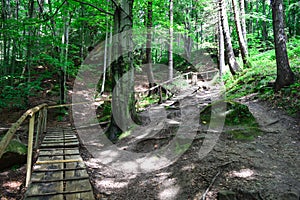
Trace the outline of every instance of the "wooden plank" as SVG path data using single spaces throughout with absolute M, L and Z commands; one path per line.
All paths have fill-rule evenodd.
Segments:
M 34 165 L 33 170 L 49 170 L 47 169 L 59 170 L 64 169 L 64 167 L 63 163 L 52 163 L 48 165 L 41 164 L 39 165 Z
M 31 183 L 28 188 L 26 193 L 26 197 L 28 197 L 32 196 L 31 198 L 40 199 L 49 199 L 58 200 L 63 199 L 63 195 L 58 195 L 48 196 L 46 195 L 56 194 L 62 192 L 63 192 L 63 182 L 61 181 L 59 182 L 40 183 Z M 43 194 L 43 196 L 38 197 L 41 194 Z M 29 198 L 25 198 L 25 199 L 29 199 Z M 47 196 L 47 198 L 44 197 Z M 33 197 L 34 196 L 35 196 L 37 197 Z
M 92 191 L 90 192 L 84 192 L 72 194 L 65 195 L 66 200 L 73 200 L 77 199 L 84 200 L 91 200 L 95 199 Z
M 39 170 L 56 169 L 63 169 L 64 167 L 63 163 L 58 163 L 58 162 L 56 163 L 52 163 L 47 165 L 39 164 L 36 163 L 34 166 L 34 170 Z M 51 160 L 51 159 L 56 160 L 63 160 L 63 156 L 54 156 L 50 155 L 48 156 L 44 156 L 40 157 L 40 156 L 38 157 L 37 162 L 41 162 Z M 56 150 L 56 152 L 64 153 L 63 152 L 62 150 Z
M 37 169 L 33 172 L 37 173 L 41 173 L 51 171 L 65 171 L 80 170 L 84 170 L 87 168 L 83 167 L 78 167 L 74 168 L 70 168 L 58 169 L 47 169 L 43 170 L 41 169 Z
M 67 179 L 76 178 L 74 177 L 79 178 L 84 177 L 88 177 L 88 175 L 86 169 L 81 169 L 79 170 L 65 171 L 65 178 Z
M 63 143 L 75 143 L 79 141 L 76 139 L 64 140 L 66 139 L 60 139 L 58 140 L 51 140 L 43 141 L 43 144 L 48 144 Z
M 81 162 L 81 160 L 79 159 L 75 159 L 73 160 L 48 160 L 42 161 L 38 161 L 35 163 L 39 165 L 43 164 L 47 164 L 60 163 L 72 163 Z
M 64 139 L 70 140 L 71 139 L 77 139 L 77 137 L 75 136 L 68 136 L 64 137 L 45 137 L 43 141 L 51 140 Z
M 54 144 L 44 144 L 44 143 L 40 146 L 41 148 L 46 147 L 46 148 L 53 147 L 53 148 L 59 146 L 64 146 L 64 143 L 62 142 Z
M 25 197 L 25 200 L 64 200 L 64 196 L 61 194 L 57 194 L 59 195 L 49 195 L 37 196 L 33 196 Z
M 34 172 L 32 173 L 31 182 L 43 182 L 44 180 L 51 181 L 62 180 L 64 177 L 64 172 L 62 171 L 46 171 L 48 172 L 40 173 L 36 173 Z
M 49 150 L 43 151 L 45 150 L 40 150 L 39 155 L 40 156 L 44 156 L 49 155 L 47 156 L 52 156 L 60 154 L 63 154 L 64 153 L 62 149 L 51 149 L 53 150 Z

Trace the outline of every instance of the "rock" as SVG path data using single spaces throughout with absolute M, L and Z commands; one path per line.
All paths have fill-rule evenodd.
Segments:
M 17 140 L 12 140 L 6 149 L 6 151 L 0 159 L 0 170 L 2 170 L 11 167 L 15 165 L 20 165 L 25 163 L 26 161 L 27 148 L 24 144 Z

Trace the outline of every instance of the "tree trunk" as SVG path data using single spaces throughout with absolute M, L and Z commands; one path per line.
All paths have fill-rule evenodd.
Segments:
M 61 50 L 61 61 L 62 65 L 60 71 L 61 71 L 60 76 L 61 85 L 60 88 L 60 102 L 61 104 L 65 104 L 66 102 L 66 74 L 68 58 L 68 54 L 69 36 L 69 32 L 70 24 L 69 13 L 68 11 L 64 14 L 63 18 L 64 22 L 63 34 L 62 39 L 63 48 Z
M 233 51 L 231 39 L 229 29 L 228 21 L 227 17 L 226 10 L 225 0 L 219 0 L 219 4 L 221 12 L 221 21 L 223 30 L 225 46 L 226 50 L 226 55 L 228 59 L 228 62 L 231 73 L 234 75 L 241 70 L 237 62 Z
M 147 75 L 149 86 L 149 88 L 155 86 L 155 82 L 153 73 L 152 68 L 152 56 L 151 52 L 152 40 L 152 35 L 151 31 L 152 25 L 152 0 L 148 0 L 147 11 L 147 25 L 146 23 L 147 28 L 147 32 L 146 51 L 146 65 Z M 148 96 L 152 95 L 154 90 L 150 91 L 149 92 Z
M 106 132 L 106 134 L 111 141 L 116 141 L 119 135 L 123 132 L 127 131 L 132 124 L 132 119 L 136 118 L 134 92 L 133 88 L 134 84 L 133 70 L 129 71 L 132 66 L 132 58 L 131 53 L 124 55 L 121 54 L 128 48 L 131 48 L 131 36 L 126 34 L 126 36 L 121 33 L 132 29 L 132 16 L 133 0 L 123 0 L 120 4 L 116 5 L 114 16 L 114 32 L 116 35 L 116 41 L 113 41 L 114 46 L 113 49 L 116 52 L 112 55 L 122 55 L 118 58 L 114 58 L 114 62 L 112 64 L 112 87 L 114 91 L 112 98 L 112 109 L 111 122 Z M 129 72 L 124 75 L 125 71 Z
M 232 6 L 233 8 L 235 21 L 236 29 L 238 37 L 239 44 L 241 52 L 243 62 L 244 66 L 249 67 L 248 60 L 248 51 L 246 45 L 241 27 L 240 21 L 239 12 L 237 8 L 236 0 L 232 0 Z
M 263 20 L 262 21 L 262 34 L 264 42 L 266 42 L 268 38 L 267 23 L 265 19 Z M 267 18 L 266 13 L 266 4 L 264 0 L 262 2 L 263 15 Z
M 219 10 L 218 15 L 218 27 L 219 43 L 219 70 L 220 76 L 221 78 L 224 72 L 225 67 L 225 63 L 224 46 L 224 38 L 222 26 L 221 19 L 221 10 Z
M 105 85 L 106 76 L 107 62 L 108 46 L 108 35 L 109 33 L 108 28 L 109 24 L 108 22 L 108 18 L 107 14 L 105 15 L 106 19 L 106 26 L 105 41 L 104 54 L 103 71 L 103 76 L 101 88 L 100 94 L 102 95 L 104 93 Z M 106 6 L 106 10 L 108 7 L 109 6 Z
M 274 36 L 275 50 L 276 56 L 277 72 L 277 76 L 275 84 L 275 91 L 279 91 L 282 87 L 287 86 L 293 83 L 294 81 L 294 74 L 290 68 L 287 54 L 286 43 L 286 38 L 284 30 L 284 20 L 283 1 L 281 0 L 272 0 L 271 3 L 272 7 L 273 27 Z
M 28 76 L 28 82 L 32 81 L 31 80 L 31 73 L 32 55 L 32 48 L 34 43 L 33 38 L 35 36 L 34 33 L 34 27 L 30 26 L 28 28 L 28 33 L 29 37 L 28 37 L 26 61 L 26 64 Z M 34 16 L 34 10 L 35 12 L 34 5 L 35 1 L 34 0 L 30 0 L 29 3 L 28 12 L 28 16 L 29 18 L 33 18 Z
M 247 49 L 248 44 L 247 46 L 247 37 L 246 33 L 247 35 L 246 26 L 245 11 L 245 0 L 240 0 L 240 4 L 241 20 L 241 25 L 242 33 L 245 43 Z
M 170 26 L 169 31 L 169 37 L 170 35 L 169 42 L 169 69 L 168 78 L 171 82 L 173 79 L 173 0 L 170 0 L 169 11 Z

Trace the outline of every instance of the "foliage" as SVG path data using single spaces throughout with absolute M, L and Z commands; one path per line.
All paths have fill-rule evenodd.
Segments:
M 109 121 L 111 113 L 111 103 L 106 101 L 107 102 L 105 102 L 99 106 L 98 105 L 97 112 L 97 117 L 99 122 L 104 122 Z
M 258 94 L 257 98 L 258 97 L 264 100 L 269 100 L 274 103 L 274 105 L 281 107 L 287 110 L 291 115 L 295 115 L 299 112 L 300 108 L 300 77 L 300 59 L 298 55 L 300 55 L 300 39 L 293 38 L 287 45 L 291 68 L 296 75 L 295 83 L 286 88 L 283 88 L 279 93 L 275 94 L 273 88 L 274 83 L 276 78 L 276 64 L 275 51 L 271 50 L 261 53 L 256 50 L 252 50 L 251 53 L 253 55 L 250 59 L 254 67 L 247 69 L 245 69 L 239 74 L 234 77 L 227 73 L 223 76 L 227 90 L 226 94 L 229 99 L 233 99 L 237 98 L 254 93 Z

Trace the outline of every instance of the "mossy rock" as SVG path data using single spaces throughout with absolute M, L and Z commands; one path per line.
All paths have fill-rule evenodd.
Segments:
M 26 161 L 27 149 L 26 145 L 17 140 L 12 140 L 9 144 L 5 151 L 5 152 L 1 158 L 0 159 L 0 170 L 2 170 L 13 166 L 20 165 L 24 164 Z
M 9 144 L 5 151 L 5 152 L 9 152 L 16 153 L 22 155 L 26 155 L 27 153 L 27 149 L 26 145 L 21 142 L 17 140 L 12 140 Z
M 246 105 L 231 101 L 218 101 L 205 107 L 200 113 L 200 123 L 204 125 L 209 124 L 212 119 L 211 117 L 213 112 L 213 117 L 225 116 L 225 122 L 224 126 L 225 128 L 225 132 L 233 136 L 233 138 L 241 140 L 252 140 L 257 136 L 261 134 L 261 131 L 258 124 L 256 120 Z M 226 105 L 226 110 L 224 109 Z M 215 119 L 218 120 L 220 119 Z

